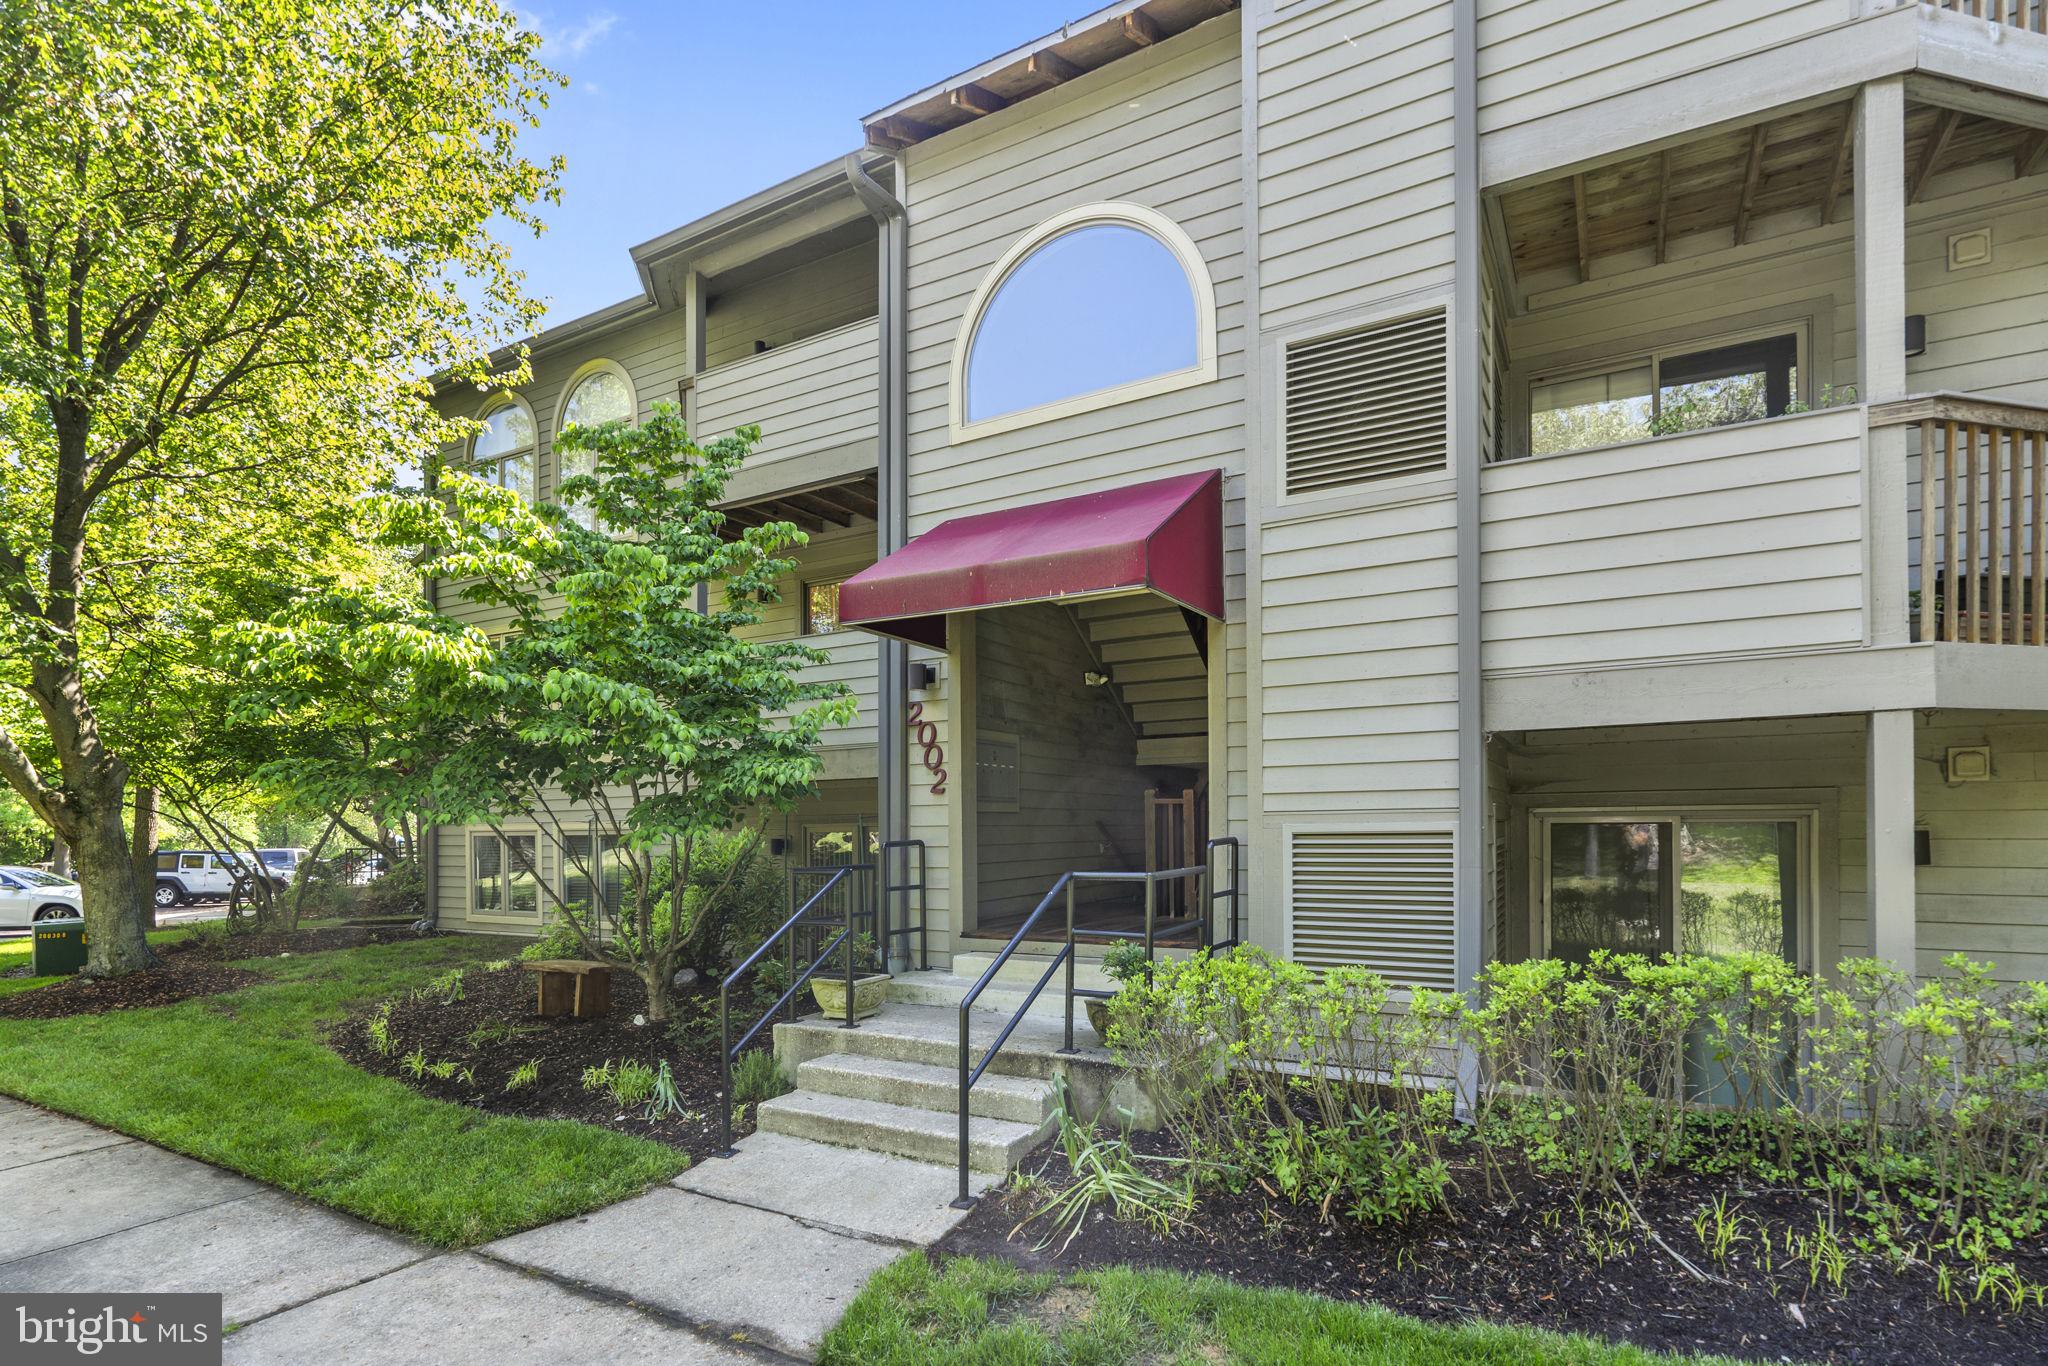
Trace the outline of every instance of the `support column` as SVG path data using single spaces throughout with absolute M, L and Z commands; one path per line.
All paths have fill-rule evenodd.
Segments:
M 1905 311 L 1905 98 L 1903 77 L 1889 77 L 1863 86 L 1855 111 L 1855 249 L 1857 276 L 1858 399 L 1865 404 L 1887 402 L 1906 395 Z M 1868 564 L 1866 582 L 1867 640 L 1876 645 L 1904 644 L 1909 640 L 1906 428 L 1894 425 L 1867 431 L 1865 442 L 1865 505 Z
M 1871 712 L 1867 742 L 1866 827 L 1867 888 L 1871 955 L 1894 963 L 1910 973 L 1916 968 L 1917 918 L 1915 846 L 1915 715 L 1909 710 Z

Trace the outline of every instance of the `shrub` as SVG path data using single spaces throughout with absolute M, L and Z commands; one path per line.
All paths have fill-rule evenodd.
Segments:
M 1824 982 L 1768 954 L 1659 958 L 1597 953 L 1585 967 L 1550 959 L 1489 965 L 1474 999 L 1416 989 L 1402 1002 L 1381 978 L 1352 968 L 1318 974 L 1250 948 L 1222 957 L 1200 956 L 1133 974 L 1111 1004 L 1110 1045 L 1134 1069 L 1205 1179 L 1241 1188 L 1255 1180 L 1284 1197 L 1373 1222 L 1445 1209 L 1451 1144 L 1473 1146 L 1492 1192 L 1512 1198 L 1509 1168 L 1526 1165 L 1570 1181 L 1581 1209 L 1634 1211 L 1638 1185 L 1656 1170 L 1749 1171 L 1769 1181 L 1800 1181 L 1827 1205 L 1829 1224 L 1849 1213 L 1886 1240 L 1984 1240 L 2001 1249 L 2048 1226 L 2048 985 L 1996 983 L 1988 967 L 1952 956 L 1943 976 L 1916 985 L 1886 963 L 1852 959 Z M 1832 1280 L 1833 1250 L 1816 1236 L 1812 1264 Z
M 737 1105 L 754 1104 L 786 1094 L 794 1089 L 772 1052 L 760 1048 L 741 1055 L 731 1075 L 732 1100 Z

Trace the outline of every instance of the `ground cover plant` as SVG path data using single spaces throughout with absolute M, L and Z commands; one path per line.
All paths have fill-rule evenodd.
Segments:
M 1177 1216 L 1167 1195 L 1080 1225 L 1071 1256 L 1083 1266 L 1128 1259 L 1320 1289 L 1437 1317 L 1503 1316 L 1671 1347 L 1819 1359 L 2048 1359 L 2048 1187 L 2048 997 L 2038 985 L 1996 983 L 1982 966 L 1955 960 L 1940 979 L 1912 984 L 1884 965 L 1853 961 L 1827 982 L 1802 976 L 1774 957 L 1495 964 L 1475 1001 L 1418 991 L 1403 1002 L 1370 973 L 1312 973 L 1254 951 L 1161 966 L 1116 998 L 1111 1041 L 1159 1107 L 1166 1131 L 1150 1136 L 1069 1142 L 1037 1174 L 1041 1189 L 1008 1192 L 943 1244 L 957 1251 L 1046 1250 L 1046 1224 L 1073 1214 L 1052 1195 L 1083 1180 L 1105 1191 L 1138 1189 L 1127 1173 L 1143 1172 L 1195 1207 Z
M 0 1020 L 0 1090 L 242 1173 L 438 1245 L 466 1245 L 601 1207 L 678 1173 L 688 1160 L 672 1148 L 586 1125 L 479 1114 L 352 1066 L 329 1049 L 326 1036 L 354 1010 L 446 980 L 450 972 L 514 951 L 515 942 L 440 936 L 334 951 L 278 954 L 231 964 L 261 977 L 262 984 L 181 1004 L 51 1020 Z
M 331 1035 L 331 1047 L 356 1066 L 398 1081 L 425 1095 L 495 1115 L 573 1121 L 653 1141 L 702 1159 L 720 1148 L 717 994 L 715 986 L 698 983 L 675 991 L 675 1016 L 666 1023 L 649 1019 L 643 987 L 634 975 L 614 973 L 611 1012 L 596 1019 L 538 1016 L 536 978 L 512 961 L 471 964 L 359 1009 Z M 765 1046 L 743 1054 L 733 1073 L 733 1133 L 750 1134 L 755 1105 L 788 1089 Z M 527 947 L 535 958 L 552 957 L 545 943 Z M 744 1018 L 757 1018 L 758 1004 Z
M 1025 1272 L 1004 1261 L 963 1257 L 934 1260 L 913 1252 L 873 1278 L 822 1344 L 820 1360 L 829 1366 L 1049 1362 L 1270 1363 L 1274 1366 L 1326 1366 L 1384 1363 L 1406 1366 L 1636 1366 L 1683 1360 L 1706 1366 L 1709 1358 L 1667 1356 L 1558 1334 L 1479 1324 L 1430 1324 L 1366 1306 L 1342 1304 L 1298 1291 L 1247 1288 L 1216 1277 L 1116 1268 L 1067 1276 Z

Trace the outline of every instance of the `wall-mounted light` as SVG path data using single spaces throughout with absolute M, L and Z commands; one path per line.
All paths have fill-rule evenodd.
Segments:
M 1914 832 L 1915 866 L 1932 866 L 1931 833 L 1928 829 L 1918 828 Z
M 787 853 L 789 842 L 785 837 L 771 837 L 768 841 L 768 847 L 771 857 L 781 858 Z
M 1110 676 L 1106 673 L 1093 670 L 1084 671 L 1083 680 L 1085 685 L 1091 687 L 1100 687 L 1107 686 L 1111 681 Z
M 1926 315 L 1912 314 L 1905 317 L 1905 356 L 1916 357 L 1923 355 L 1926 349 Z
M 936 684 L 938 674 L 936 666 L 930 663 L 914 662 L 909 665 L 907 679 L 910 690 L 927 690 Z

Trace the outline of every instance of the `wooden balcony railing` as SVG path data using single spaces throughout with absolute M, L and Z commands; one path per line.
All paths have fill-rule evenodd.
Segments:
M 1971 643 L 2048 645 L 2048 409 L 1949 395 L 1938 395 L 1874 407 L 1872 424 L 1917 426 L 1922 477 L 1919 513 L 1920 587 L 1916 639 Z
M 2048 0 L 1932 0 L 1936 8 L 2007 25 L 2036 33 L 2048 34 Z

